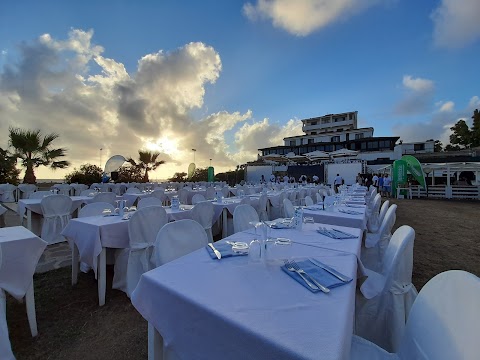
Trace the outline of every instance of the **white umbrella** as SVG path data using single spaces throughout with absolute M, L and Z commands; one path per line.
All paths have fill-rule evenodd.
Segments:
M 325 160 L 329 159 L 329 155 L 327 152 L 319 151 L 318 150 L 316 151 L 310 152 L 302 155 L 306 156 L 310 161 L 317 160 Z
M 351 150 L 347 149 L 343 148 L 345 149 L 341 149 L 331 152 L 330 155 L 332 157 L 354 157 L 358 155 L 358 151 Z
M 270 154 L 262 157 L 263 160 L 266 161 L 280 162 L 284 162 L 286 159 L 283 155 L 275 154 Z
M 291 152 L 287 154 L 286 153 L 285 157 L 287 160 L 297 162 L 307 161 L 309 159 L 305 156 L 301 155 L 296 155 L 295 153 Z

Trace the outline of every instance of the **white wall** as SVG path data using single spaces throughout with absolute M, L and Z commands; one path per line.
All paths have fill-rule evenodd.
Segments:
M 333 184 L 335 178 L 338 173 L 344 180 L 346 185 L 353 185 L 356 181 L 356 176 L 362 172 L 362 163 L 359 162 L 355 163 L 351 163 L 327 164 L 326 168 L 328 184 Z

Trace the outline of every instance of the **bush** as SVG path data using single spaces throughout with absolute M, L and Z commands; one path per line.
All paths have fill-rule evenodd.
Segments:
M 95 165 L 88 164 L 81 165 L 79 170 L 76 169 L 71 173 L 65 176 L 65 181 L 68 183 L 78 183 L 83 184 L 90 185 L 94 183 L 100 183 L 102 179 L 102 172 L 103 172 L 101 168 Z
M 19 181 L 18 177 L 21 171 L 16 168 L 16 158 L 10 154 L 7 150 L 0 149 L 0 184 L 7 183 L 18 185 Z

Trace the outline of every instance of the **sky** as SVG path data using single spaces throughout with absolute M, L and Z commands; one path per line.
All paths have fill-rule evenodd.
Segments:
M 358 110 L 359 127 L 374 127 L 374 136 L 399 136 L 405 142 L 433 139 L 448 143 L 451 126 L 461 118 L 471 123 L 472 110 L 480 107 L 480 41 L 480 0 L 249 0 L 164 0 L 125 1 L 95 0 L 72 1 L 2 0 L 0 4 L 0 148 L 8 147 L 8 127 L 41 130 L 44 134 L 55 132 L 60 135 L 53 145 L 66 148 L 71 167 L 63 170 L 36 169 L 38 179 L 59 179 L 84 163 L 103 165 L 111 155 L 138 158 L 138 149 L 160 151 L 165 164 L 150 175 L 150 179 L 165 179 L 177 172 L 185 172 L 193 159 L 198 167 L 214 166 L 217 173 L 256 159 L 259 148 L 282 145 L 284 137 L 302 134 L 300 119 Z

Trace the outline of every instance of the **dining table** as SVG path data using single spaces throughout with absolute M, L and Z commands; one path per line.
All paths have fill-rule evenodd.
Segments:
M 303 216 L 313 218 L 314 222 L 319 223 L 343 226 L 359 228 L 360 229 L 365 230 L 367 225 L 367 208 L 365 205 L 357 204 L 346 204 L 337 206 L 333 206 L 330 208 L 324 209 L 323 204 L 317 204 L 303 207 Z
M 72 284 L 76 284 L 78 275 L 78 261 L 83 262 L 92 268 L 98 280 L 98 288 L 99 306 L 105 305 L 106 279 L 106 249 L 123 249 L 129 247 L 128 220 L 134 212 L 129 212 L 126 216 L 122 217 L 114 214 L 83 217 L 70 220 L 61 235 L 65 236 L 72 250 Z M 192 206 L 182 206 L 178 209 L 173 209 L 170 207 L 163 207 L 166 211 L 168 221 L 172 221 L 191 218 L 192 214 L 191 210 Z
M 338 226 L 324 225 L 328 229 L 342 232 L 351 236 L 342 239 L 334 238 L 318 232 L 319 224 L 303 224 L 301 229 L 290 228 L 270 229 L 264 257 L 259 258 L 232 253 L 228 243 L 243 242 L 248 244 L 259 236 L 252 229 L 234 234 L 213 244 L 223 254 L 219 260 L 206 246 L 143 274 L 131 298 L 132 304 L 149 323 L 149 359 L 177 358 L 182 359 L 348 359 L 353 331 L 357 271 L 362 274 L 360 255 L 362 229 Z M 316 274 L 318 281 L 330 284 L 330 292 L 311 291 L 297 274 L 292 274 L 285 264 L 284 259 L 294 260 L 311 275 Z M 319 266 L 323 265 L 342 276 L 343 282 Z M 283 243 L 290 239 L 289 245 L 280 245 L 281 238 Z
M 27 222 L 27 228 L 32 231 L 32 212 L 42 215 L 43 213 L 41 205 L 41 199 L 19 199 L 18 204 L 17 212 L 22 222 L 26 212 Z M 72 202 L 71 213 L 73 213 L 78 209 L 85 203 L 91 200 L 93 198 L 86 196 L 70 196 Z

